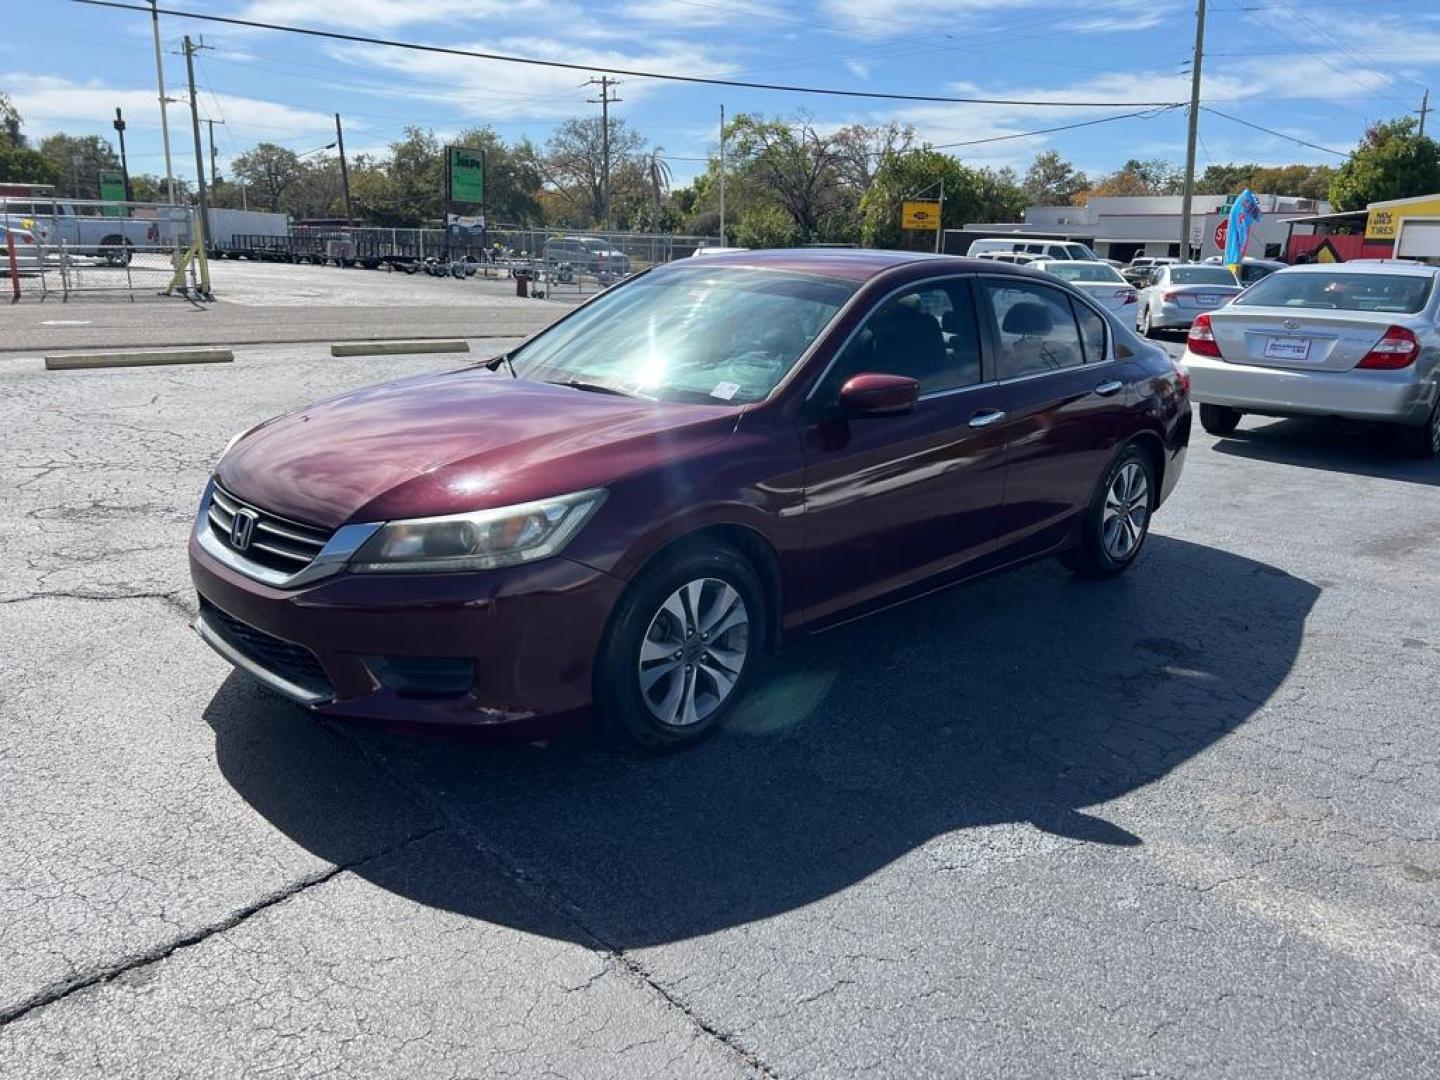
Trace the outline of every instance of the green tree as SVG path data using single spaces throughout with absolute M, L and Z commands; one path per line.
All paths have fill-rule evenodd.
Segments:
M 581 224 L 603 225 L 611 209 L 644 192 L 644 171 L 639 168 L 626 168 L 639 158 L 647 140 L 620 118 L 611 118 L 609 122 L 608 157 L 609 173 L 607 177 L 605 131 L 601 116 L 566 120 L 547 141 L 541 164 L 545 177 L 574 212 Z
M 1417 134 L 1416 120 L 1407 117 L 1392 121 L 1374 123 L 1367 129 L 1359 147 L 1337 171 L 1330 186 L 1330 200 L 1338 211 L 1362 209 L 1370 203 L 1440 192 L 1440 142 Z
M 794 246 L 802 241 L 803 237 L 799 227 L 792 216 L 779 206 L 772 204 L 762 204 L 748 207 L 741 213 L 739 219 L 732 227 L 734 240 L 737 245 L 752 248 L 773 248 Z
M 1089 178 L 1055 150 L 1047 150 L 1037 154 L 1025 175 L 1021 186 L 1028 205 L 1062 206 L 1071 204 L 1075 196 L 1090 186 Z
M 58 165 L 38 151 L 10 145 L 0 140 L 0 182 L 58 185 L 62 172 Z
M 464 131 L 454 139 L 454 144 L 484 151 L 485 162 L 485 191 L 487 219 L 492 223 L 529 224 L 538 222 L 542 216 L 538 197 L 544 182 L 535 149 L 527 139 L 510 146 L 489 126 Z
M 1320 200 L 1328 199 L 1328 192 L 1335 170 L 1326 165 L 1309 165 L 1299 164 L 1270 167 L 1253 164 L 1212 164 L 1196 180 L 1196 191 L 1200 194 L 1237 194 L 1248 186 L 1253 192 Z
M 1114 172 L 1102 177 L 1088 189 L 1077 193 L 1071 201 L 1081 206 L 1093 197 L 1118 196 L 1151 196 L 1180 194 L 1183 190 L 1184 179 L 1182 170 L 1162 159 L 1139 160 L 1130 159 Z
M 100 198 L 99 173 L 106 169 L 119 169 L 120 162 L 117 154 L 106 140 L 96 135 L 78 137 L 58 133 L 45 137 L 38 146 L 39 152 L 56 166 L 60 174 L 55 186 L 59 196 L 80 199 L 96 199 Z
M 1025 206 L 1025 196 L 1011 171 L 967 167 L 954 158 L 929 148 L 886 159 L 878 171 L 872 186 L 860 203 L 861 239 L 865 246 L 891 248 L 906 246 L 923 249 L 934 246 L 933 233 L 901 232 L 901 203 L 907 199 L 937 197 L 942 179 L 944 187 L 941 228 L 959 228 L 969 222 L 1014 221 Z
M 301 179 L 304 168 L 299 156 L 292 150 L 273 143 L 262 142 L 251 150 L 234 158 L 230 169 L 237 180 L 246 185 L 250 204 L 277 212 L 290 209 L 285 202 Z
M 801 242 L 820 238 L 823 223 L 842 209 L 847 197 L 840 170 L 842 154 L 835 137 L 820 132 L 809 115 L 802 112 L 790 120 L 769 119 L 747 114 L 738 115 L 726 130 L 734 149 L 734 165 L 746 195 L 747 208 L 758 201 L 781 208 L 793 220 Z
M 22 131 L 23 121 L 6 92 L 0 91 L 0 148 L 25 149 L 26 141 Z

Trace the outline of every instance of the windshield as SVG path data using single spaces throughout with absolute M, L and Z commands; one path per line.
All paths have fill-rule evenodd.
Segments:
M 579 382 L 661 400 L 740 404 L 764 399 L 792 367 L 857 287 L 854 283 L 813 276 L 750 268 L 698 266 L 655 271 L 603 295 L 510 355 L 516 374 L 521 378 L 558 383 Z
M 1077 259 L 1092 261 L 1101 261 L 1097 253 L 1096 253 L 1086 245 L 1077 242 L 1070 245 L 1071 257 Z
M 1169 277 L 1172 284 L 1185 285 L 1197 284 L 1202 285 L 1222 285 L 1235 286 L 1237 283 L 1235 278 L 1227 268 L 1216 266 L 1175 266 L 1170 269 Z
M 1090 282 L 1127 284 L 1124 279 L 1113 267 L 1103 263 L 1055 263 L 1047 264 L 1045 269 L 1048 273 L 1070 282 Z
M 1343 273 L 1290 273 L 1281 271 L 1267 276 L 1250 287 L 1236 302 L 1251 306 L 1354 310 L 1412 314 L 1421 311 L 1429 298 L 1433 276 Z

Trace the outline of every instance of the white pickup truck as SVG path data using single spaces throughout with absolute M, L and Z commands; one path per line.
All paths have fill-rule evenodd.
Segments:
M 0 199 L 0 225 L 31 230 L 51 256 L 63 248 L 71 255 L 95 257 L 113 266 L 128 266 L 136 249 L 170 247 L 177 236 L 183 243 L 188 235 L 188 211 L 181 208 L 158 207 L 143 212 L 148 216 L 108 216 L 102 211 L 115 209 L 98 203 L 74 203 L 45 199 L 7 199 Z

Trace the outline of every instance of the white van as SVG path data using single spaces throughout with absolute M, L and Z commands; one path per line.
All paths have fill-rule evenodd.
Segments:
M 1039 258 L 1058 260 L 1102 261 L 1087 245 L 1076 242 L 1039 239 L 1001 238 L 988 238 L 973 241 L 967 253 L 968 257 L 976 257 L 988 252 L 1012 252 L 1029 254 Z

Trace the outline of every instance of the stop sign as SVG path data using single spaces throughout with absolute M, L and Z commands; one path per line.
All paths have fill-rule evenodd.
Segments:
M 1222 218 L 1217 223 L 1213 236 L 1217 248 L 1222 254 L 1225 249 L 1228 230 L 1228 218 Z

